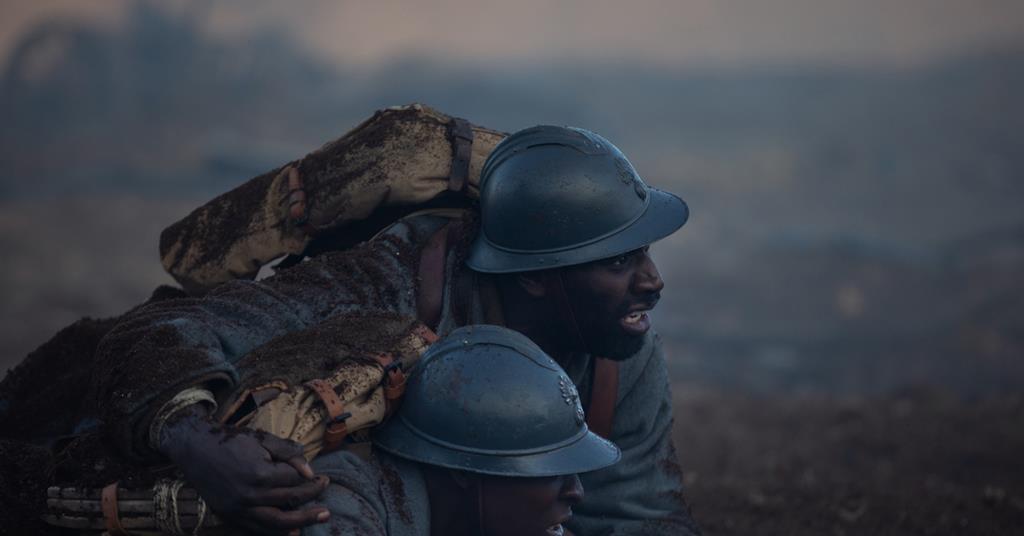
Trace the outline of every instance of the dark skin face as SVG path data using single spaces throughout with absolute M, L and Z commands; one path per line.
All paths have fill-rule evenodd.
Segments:
M 566 354 L 579 350 L 610 359 L 624 360 L 642 347 L 644 335 L 651 326 L 647 312 L 657 304 L 664 284 L 647 246 L 624 254 L 580 265 L 554 270 L 516 274 L 507 278 L 502 286 L 507 325 L 526 334 L 563 364 Z
M 583 499 L 583 488 L 576 474 L 547 477 L 519 478 L 484 476 L 477 477 L 482 499 L 482 525 L 486 536 L 550 536 L 560 534 L 561 526 L 571 518 L 573 506 Z
M 583 488 L 577 475 L 565 475 L 545 477 L 504 477 L 476 474 L 423 466 L 431 503 L 431 534 L 505 536 L 552 536 L 560 534 L 562 524 L 572 517 L 572 507 L 583 499 Z

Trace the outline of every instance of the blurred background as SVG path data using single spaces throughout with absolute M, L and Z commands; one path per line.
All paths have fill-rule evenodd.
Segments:
M 695 515 L 711 533 L 774 533 L 764 520 L 806 518 L 807 533 L 883 533 L 986 532 L 1024 519 L 1024 484 L 1013 452 L 1023 452 L 1024 304 L 1024 3 L 1012 0 L 761 0 L 434 2 L 242 1 L 1 1 L 0 42 L 0 363 L 5 371 L 60 328 L 83 316 L 111 317 L 144 300 L 157 284 L 172 282 L 158 264 L 158 232 L 215 195 L 336 138 L 381 107 L 418 101 L 491 128 L 512 131 L 540 122 L 592 128 L 618 144 L 649 183 L 681 195 L 692 206 L 691 222 L 653 249 L 667 286 L 654 322 L 667 344 L 677 406 L 677 436 Z M 931 462 L 916 449 L 932 444 L 954 446 Z M 776 533 L 803 533 L 789 525 Z

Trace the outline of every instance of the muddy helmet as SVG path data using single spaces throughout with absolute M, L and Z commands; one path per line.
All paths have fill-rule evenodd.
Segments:
M 574 265 L 619 255 L 647 245 L 672 233 L 686 222 L 689 212 L 686 203 L 675 195 L 647 186 L 619 149 L 601 136 L 581 128 L 549 126 L 536 126 L 514 133 L 497 145 L 483 166 L 480 182 L 481 228 L 467 260 L 468 266 L 479 272 L 502 273 L 528 271 Z
M 499 326 L 481 325 L 459 328 L 430 348 L 410 375 L 402 406 L 390 420 L 375 431 L 373 438 L 375 445 L 391 454 L 418 462 L 476 473 L 505 476 L 532 477 L 572 474 L 600 469 L 617 462 L 621 454 L 617 447 L 588 430 L 576 388 L 563 370 L 535 344 L 522 334 Z

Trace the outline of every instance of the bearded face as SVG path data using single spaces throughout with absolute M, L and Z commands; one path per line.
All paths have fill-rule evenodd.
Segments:
M 563 269 L 561 276 L 567 298 L 586 351 L 594 355 L 615 360 L 624 360 L 635 354 L 644 344 L 644 336 L 651 326 L 649 313 L 657 304 L 664 284 L 656 267 L 649 254 L 649 248 L 645 247 L 617 256 Z

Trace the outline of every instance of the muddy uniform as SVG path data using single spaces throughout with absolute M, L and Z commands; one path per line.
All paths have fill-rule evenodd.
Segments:
M 306 527 L 302 532 L 304 536 L 327 536 L 339 534 L 356 534 L 370 536 L 425 536 L 430 534 L 430 507 L 424 478 L 416 463 L 377 450 L 369 460 L 365 460 L 350 452 L 339 451 L 317 458 L 312 464 L 315 471 L 330 478 L 331 484 L 315 504 L 331 511 L 330 522 Z
M 148 441 L 150 421 L 156 409 L 186 387 L 203 385 L 221 398 L 232 390 L 240 376 L 234 365 L 243 355 L 278 336 L 313 326 L 335 315 L 357 311 L 390 311 L 417 316 L 418 268 L 422 244 L 450 220 L 423 216 L 400 222 L 374 240 L 347 251 L 324 254 L 260 282 L 232 281 L 212 290 L 206 297 L 166 301 L 130 313 L 100 344 L 92 393 L 114 442 L 136 459 L 152 460 L 158 456 Z M 580 476 L 587 494 L 568 527 L 578 534 L 698 534 L 682 496 L 682 479 L 671 438 L 672 411 L 668 377 L 659 337 L 650 332 L 641 351 L 620 365 L 620 381 L 611 440 L 622 449 L 622 461 L 610 468 Z M 461 323 L 485 323 L 485 304 L 474 286 L 467 304 L 457 305 L 452 284 L 446 285 L 438 333 L 443 335 Z M 589 400 L 594 360 L 580 354 L 564 366 L 585 400 Z M 454 280 L 463 253 L 457 250 L 448 255 L 446 283 Z

